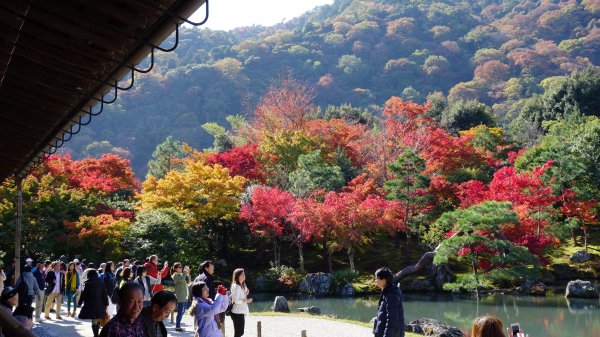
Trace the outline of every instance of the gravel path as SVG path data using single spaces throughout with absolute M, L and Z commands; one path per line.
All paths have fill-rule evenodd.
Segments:
M 247 317 L 244 337 L 257 337 L 257 322 L 261 320 L 262 332 L 262 337 L 301 337 L 301 331 L 306 329 L 306 337 L 372 337 L 371 329 L 348 323 L 331 320 L 306 317 L 262 316 L 256 315 L 251 315 Z M 72 337 L 79 336 L 92 337 L 91 322 L 67 317 L 65 312 L 62 312 L 63 320 L 55 320 L 36 322 L 34 332 L 42 332 L 37 336 L 44 337 Z M 185 314 L 182 326 L 186 331 L 177 333 L 174 329 L 176 324 L 171 324 L 169 320 L 165 321 L 169 336 L 193 337 L 193 322 L 191 316 Z M 233 337 L 233 326 L 230 318 L 226 317 L 226 337 Z M 56 317 L 51 313 L 52 318 Z

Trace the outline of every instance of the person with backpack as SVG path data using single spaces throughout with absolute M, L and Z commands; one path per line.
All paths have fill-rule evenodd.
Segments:
M 169 265 L 168 261 L 165 261 L 163 268 L 160 272 L 158 269 L 158 262 L 159 260 L 157 255 L 153 255 L 149 257 L 149 260 L 144 265 L 148 275 L 156 279 L 164 279 L 168 276 L 169 272 Z M 163 285 L 159 282 L 160 283 L 155 284 L 152 290 L 155 293 L 163 290 Z
M 15 286 L 19 294 L 19 305 L 28 307 L 32 307 L 32 304 L 39 289 L 37 282 L 32 273 L 32 269 L 31 265 L 24 265 L 22 274 L 17 280 Z
M 61 315 L 60 315 L 62 299 L 64 291 L 64 271 L 61 270 L 61 266 L 60 261 L 53 261 L 50 265 L 46 273 L 46 295 L 47 301 L 45 307 L 45 312 L 44 312 L 46 320 L 51 320 L 49 313 L 55 301 L 56 303 L 56 319 L 62 319 Z
M 155 278 L 147 274 L 146 268 L 142 266 L 138 266 L 137 271 L 137 276 L 135 280 L 142 288 L 143 292 L 143 306 L 146 307 L 150 306 L 151 302 L 152 295 L 154 294 L 153 289 L 155 285 L 160 283 L 161 279 L 160 278 L 160 274 L 158 274 L 158 278 Z

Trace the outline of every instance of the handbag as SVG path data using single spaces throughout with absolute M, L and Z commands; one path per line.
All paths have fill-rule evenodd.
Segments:
M 98 325 L 101 327 L 105 326 L 108 322 L 110 319 L 110 318 L 107 312 L 105 312 L 105 314 L 104 318 L 103 318 L 98 321 Z

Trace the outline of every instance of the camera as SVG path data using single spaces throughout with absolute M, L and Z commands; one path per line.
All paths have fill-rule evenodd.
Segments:
M 514 324 L 511 324 L 512 337 L 516 337 L 520 331 L 520 324 L 518 323 L 513 323 Z

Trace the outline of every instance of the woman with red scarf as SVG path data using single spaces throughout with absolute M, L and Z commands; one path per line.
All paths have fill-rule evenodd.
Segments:
M 149 257 L 149 261 L 144 264 L 148 275 L 154 278 L 158 278 L 159 271 L 158 270 L 158 255 L 153 255 Z M 161 279 L 165 279 L 169 274 L 169 268 L 167 260 L 164 264 L 162 271 L 160 271 Z M 155 293 L 163 290 L 164 288 L 161 283 L 158 283 L 153 286 L 152 293 Z

